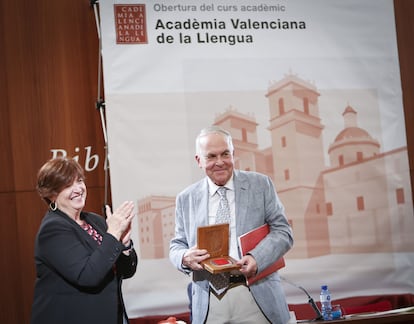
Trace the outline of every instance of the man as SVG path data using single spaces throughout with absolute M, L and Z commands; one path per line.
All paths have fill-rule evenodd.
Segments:
M 283 324 L 289 321 L 289 312 L 278 273 L 274 273 L 248 287 L 245 283 L 245 279 L 255 275 L 285 254 L 293 244 L 292 232 L 284 213 L 284 209 L 276 193 L 270 178 L 259 173 L 238 170 L 234 170 L 234 149 L 230 133 L 216 126 L 212 126 L 201 131 L 196 140 L 196 160 L 200 168 L 204 170 L 206 177 L 188 187 L 176 197 L 176 221 L 175 236 L 170 243 L 170 260 L 178 270 L 188 274 L 193 273 L 192 292 L 192 323 L 270 323 Z M 230 256 L 236 259 L 241 267 L 238 276 L 233 276 L 227 289 L 222 293 L 213 290 L 209 281 L 211 276 L 199 263 L 209 257 L 208 250 L 197 249 L 197 227 L 215 223 L 220 198 L 216 190 L 221 187 L 227 187 L 226 193 L 230 210 Z M 242 256 L 237 243 L 237 237 L 266 223 L 270 225 L 270 233 L 248 255 Z

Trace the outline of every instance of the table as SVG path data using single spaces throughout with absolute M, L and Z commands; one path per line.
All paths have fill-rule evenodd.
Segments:
M 410 307 L 401 309 L 396 309 L 389 311 L 383 312 L 348 315 L 341 319 L 329 321 L 302 320 L 298 320 L 297 323 L 304 324 L 318 323 L 341 324 L 349 323 L 356 324 L 364 324 L 368 323 L 373 324 L 399 323 L 404 323 L 409 324 L 414 323 L 414 307 Z

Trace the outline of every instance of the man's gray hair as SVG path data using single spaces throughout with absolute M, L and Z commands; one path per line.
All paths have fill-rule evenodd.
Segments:
M 231 133 L 217 125 L 212 125 L 201 130 L 196 139 L 196 154 L 199 155 L 201 154 L 200 149 L 200 138 L 209 134 L 217 133 L 222 135 L 225 137 L 229 147 L 230 151 L 233 153 L 234 150 Z

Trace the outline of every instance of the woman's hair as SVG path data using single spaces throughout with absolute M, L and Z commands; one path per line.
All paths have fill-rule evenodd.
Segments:
M 40 169 L 37 176 L 37 184 L 36 188 L 41 198 L 48 204 L 52 203 L 51 199 L 58 194 L 65 188 L 71 185 L 75 179 L 84 179 L 84 171 L 80 164 L 72 158 L 68 157 L 59 157 L 47 161 Z

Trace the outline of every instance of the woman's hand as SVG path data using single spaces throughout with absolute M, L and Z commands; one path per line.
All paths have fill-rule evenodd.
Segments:
M 124 233 L 121 238 L 121 241 L 127 250 L 125 250 L 122 252 L 126 255 L 129 255 L 131 251 L 132 247 L 131 234 L 131 223 Z
M 131 223 L 135 215 L 133 212 L 134 206 L 133 202 L 129 201 L 124 201 L 112 214 L 109 205 L 106 206 L 106 214 L 107 218 L 106 220 L 108 227 L 107 232 L 112 235 L 118 240 L 122 240 L 122 242 L 129 242 L 130 239 Z
M 121 237 L 121 242 L 127 247 L 129 246 L 131 241 L 130 242 L 131 232 L 131 224 L 130 224 Z

